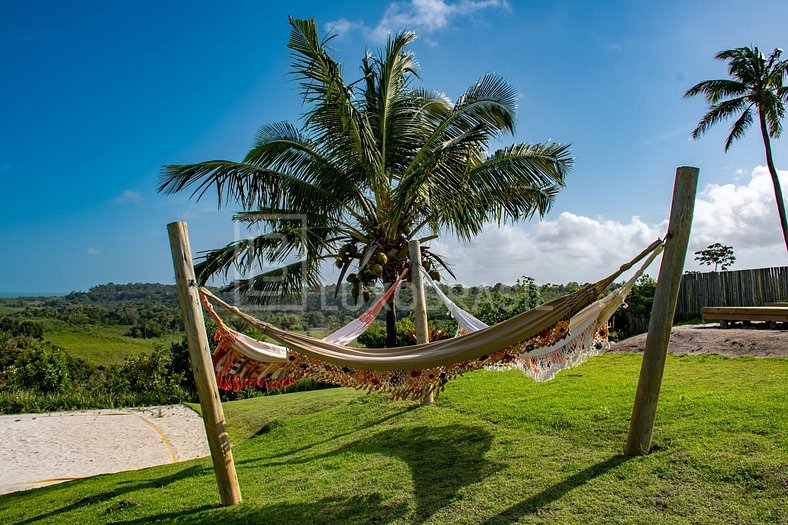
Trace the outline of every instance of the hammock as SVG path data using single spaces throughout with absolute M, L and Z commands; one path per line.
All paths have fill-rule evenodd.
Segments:
M 551 352 L 587 346 L 586 342 L 606 339 L 608 326 L 597 326 L 600 313 L 616 310 L 606 302 L 596 307 L 597 315 L 583 314 L 589 321 L 578 326 L 578 332 L 568 339 L 571 319 L 595 302 L 596 298 L 622 273 L 647 256 L 661 248 L 662 241 L 657 240 L 632 260 L 608 277 L 565 296 L 518 315 L 493 327 L 484 327 L 463 336 L 436 342 L 395 348 L 373 349 L 354 348 L 279 329 L 226 303 L 202 287 L 200 292 L 205 303 L 212 301 L 243 319 L 286 347 L 286 361 L 271 361 L 248 363 L 255 370 L 241 371 L 255 378 L 255 384 L 268 388 L 280 388 L 296 380 L 308 377 L 321 381 L 362 389 L 390 391 L 394 398 L 421 398 L 430 393 L 442 390 L 447 381 L 465 372 L 485 367 L 523 368 L 535 356 L 544 356 Z M 224 335 L 221 326 L 216 335 L 221 345 Z
M 521 355 L 512 363 L 491 365 L 484 368 L 498 371 L 516 368 L 537 382 L 544 382 L 551 379 L 562 370 L 576 367 L 610 347 L 607 341 L 607 322 L 613 314 L 624 302 L 636 282 L 653 261 L 663 250 L 662 244 L 653 251 L 642 265 L 624 285 L 603 298 L 591 304 L 569 320 L 569 336 L 558 343 Z M 450 314 L 458 323 L 456 337 L 488 327 L 488 325 L 458 306 L 445 295 L 439 286 L 422 267 L 421 272 L 424 279 L 433 289 L 446 306 Z
M 219 387 L 228 390 L 240 390 L 254 386 L 259 386 L 259 376 L 269 368 L 264 364 L 287 363 L 287 347 L 254 339 L 227 326 L 215 311 L 203 292 L 201 296 L 204 306 L 218 326 L 215 338 L 218 344 L 213 356 L 213 363 Z M 406 268 L 379 299 L 374 302 L 363 314 L 338 330 L 326 336 L 323 340 L 342 345 L 348 345 L 369 328 L 386 303 L 395 292 L 399 284 L 408 273 Z

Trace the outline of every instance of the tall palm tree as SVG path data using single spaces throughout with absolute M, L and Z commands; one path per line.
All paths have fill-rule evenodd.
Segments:
M 262 234 L 208 252 L 196 269 L 200 281 L 236 268 L 246 273 L 267 264 L 281 264 L 276 269 L 233 282 L 229 287 L 259 301 L 295 295 L 307 286 L 319 285 L 326 261 L 334 262 L 340 271 L 337 287 L 347 278 L 353 297 L 367 299 L 370 287 L 378 281 L 390 284 L 409 263 L 407 244 L 410 239 L 430 240 L 443 230 L 465 241 L 477 235 L 488 221 L 515 221 L 547 213 L 572 164 L 566 144 L 514 144 L 487 156 L 487 142 L 505 133 L 514 133 L 515 92 L 500 76 L 484 75 L 454 102 L 442 94 L 411 85 L 417 76 L 413 54 L 406 49 L 416 35 L 405 31 L 389 38 L 386 48 L 377 55 L 367 53 L 362 62 L 360 79 L 349 84 L 343 80 L 341 65 L 333 60 L 326 48 L 331 36 L 320 39 L 313 20 L 290 19 L 293 78 L 298 82 L 306 108 L 301 129 L 287 122 L 262 126 L 250 151 L 241 162 L 222 160 L 164 167 L 159 191 L 173 193 L 192 188 L 192 197 L 200 199 L 213 187 L 221 205 L 231 200 L 244 208 L 234 219 L 262 226 Z M 422 252 L 426 264 L 452 272 L 441 256 L 425 245 Z M 386 316 L 389 345 L 396 344 L 396 316 L 392 299 Z
M 785 244 L 788 251 L 788 221 L 780 183 L 773 159 L 770 139 L 779 137 L 782 130 L 781 120 L 785 115 L 785 104 L 788 100 L 788 86 L 784 85 L 784 79 L 788 74 L 788 60 L 780 60 L 782 49 L 776 49 L 767 57 L 756 46 L 725 50 L 716 55 L 716 59 L 729 61 L 728 68 L 730 79 L 709 80 L 698 83 L 685 93 L 685 98 L 703 94 L 710 107 L 691 135 L 695 140 L 715 124 L 733 117 L 737 117 L 725 142 L 726 153 L 734 141 L 741 138 L 757 116 L 765 149 L 767 164 L 772 180 Z

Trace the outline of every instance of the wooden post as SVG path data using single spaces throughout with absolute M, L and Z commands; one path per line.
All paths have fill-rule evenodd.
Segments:
M 230 440 L 226 429 L 225 420 L 214 373 L 199 295 L 195 282 L 195 277 L 186 222 L 177 222 L 167 225 L 175 272 L 177 290 L 182 317 L 186 333 L 192 371 L 195 379 L 205 428 L 207 436 L 222 506 L 238 505 L 242 499 L 235 469 Z
M 678 167 L 676 174 L 667 240 L 661 263 L 649 325 L 645 348 L 625 453 L 630 456 L 647 454 L 650 450 L 658 401 L 675 310 L 689 239 L 693 216 L 699 169 L 692 167 Z
M 421 344 L 429 342 L 428 324 L 425 293 L 423 280 L 420 269 L 422 265 L 420 243 L 417 239 L 409 241 L 408 245 L 410 261 L 411 262 L 410 273 L 412 285 L 413 304 L 417 343 Z M 433 394 L 431 392 L 421 399 L 421 405 L 430 405 L 433 401 Z

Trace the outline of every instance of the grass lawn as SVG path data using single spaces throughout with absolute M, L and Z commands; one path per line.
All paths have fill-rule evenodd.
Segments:
M 160 338 L 146 339 L 129 337 L 125 335 L 129 330 L 130 326 L 114 325 L 80 325 L 72 326 L 65 322 L 53 319 L 33 319 L 44 325 L 45 332 L 44 339 L 49 341 L 65 350 L 71 355 L 82 358 L 93 365 L 109 365 L 122 363 L 125 357 L 142 353 L 150 353 L 153 349 L 155 344 L 162 344 L 168 346 L 173 342 L 180 341 L 182 336 L 178 334 Z
M 225 405 L 244 502 L 238 507 L 221 509 L 209 460 L 199 460 L 123 474 L 103 476 L 0 497 L 0 523 L 51 523 L 64 524 L 177 522 L 182 523 L 606 523 L 735 523 L 788 523 L 788 359 L 700 357 L 669 357 L 658 415 L 654 452 L 647 457 L 627 458 L 622 455 L 640 362 L 640 356 L 613 354 L 562 374 L 549 383 L 535 384 L 518 373 L 475 372 L 451 383 L 433 406 L 425 407 L 341 388 L 232 402 Z

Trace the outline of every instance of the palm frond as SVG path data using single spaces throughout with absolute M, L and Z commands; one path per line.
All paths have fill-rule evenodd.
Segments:
M 247 273 L 257 267 L 263 267 L 282 262 L 293 256 L 312 260 L 320 257 L 332 240 L 331 235 L 336 231 L 335 227 L 323 225 L 319 226 L 305 224 L 300 218 L 290 219 L 280 217 L 277 221 L 268 219 L 268 223 L 271 228 L 259 234 L 235 241 L 223 247 L 206 252 L 194 269 L 199 281 L 204 284 L 211 276 L 222 275 L 226 278 L 232 270 L 242 273 Z
M 724 97 L 736 97 L 745 95 L 747 92 L 747 87 L 742 83 L 737 81 L 726 79 L 719 79 L 715 80 L 709 80 L 701 82 L 686 91 L 683 98 L 688 98 L 703 94 L 707 102 L 714 104 L 718 102 Z
M 734 141 L 744 136 L 746 131 L 753 122 L 753 111 L 749 106 L 734 123 L 726 140 L 724 148 L 726 153 Z
M 341 65 L 332 59 L 325 47 L 329 38 L 321 42 L 313 19 L 301 20 L 290 17 L 291 33 L 288 47 L 292 52 L 293 75 L 301 87 L 303 99 L 308 108 L 304 114 L 304 125 L 313 141 L 332 153 L 335 158 L 342 159 L 344 165 L 362 165 L 364 172 L 375 173 L 380 171 L 380 160 L 374 135 L 366 115 L 359 111 L 355 105 L 353 91 L 343 81 Z
M 319 263 L 305 260 L 291 263 L 254 276 L 247 279 L 237 279 L 221 290 L 225 292 L 234 292 L 241 293 L 247 301 L 259 304 L 266 304 L 279 301 L 282 299 L 291 300 L 299 298 L 310 288 L 320 286 L 319 271 Z
M 781 135 L 782 129 L 782 120 L 785 116 L 785 105 L 777 93 L 769 90 L 764 90 L 761 95 L 760 103 L 759 107 L 766 121 L 769 133 L 772 138 L 777 138 Z
M 694 140 L 698 138 L 714 125 L 720 122 L 732 117 L 739 112 L 744 110 L 748 105 L 748 99 L 745 97 L 739 97 L 714 104 L 710 107 L 707 113 L 703 116 L 698 125 L 693 131 L 691 135 Z
M 407 198 L 403 199 L 404 195 L 417 193 L 421 185 L 440 159 L 450 158 L 445 152 L 460 145 L 467 146 L 477 154 L 486 141 L 497 136 L 502 131 L 513 132 L 516 96 L 515 90 L 500 77 L 496 75 L 486 75 L 480 79 L 459 98 L 456 104 L 437 121 L 433 130 L 414 156 L 403 175 L 398 188 L 400 196 L 396 206 L 400 212 L 407 206 Z
M 437 218 L 435 228 L 449 231 L 462 239 L 469 239 L 478 234 L 487 222 L 494 221 L 499 223 L 527 219 L 536 214 L 543 215 L 548 211 L 565 180 L 573 162 L 567 145 L 548 144 L 520 144 L 498 151 L 484 162 L 470 168 L 460 176 L 438 170 L 434 171 L 425 187 L 428 196 L 415 206 L 429 208 L 423 213 Z

